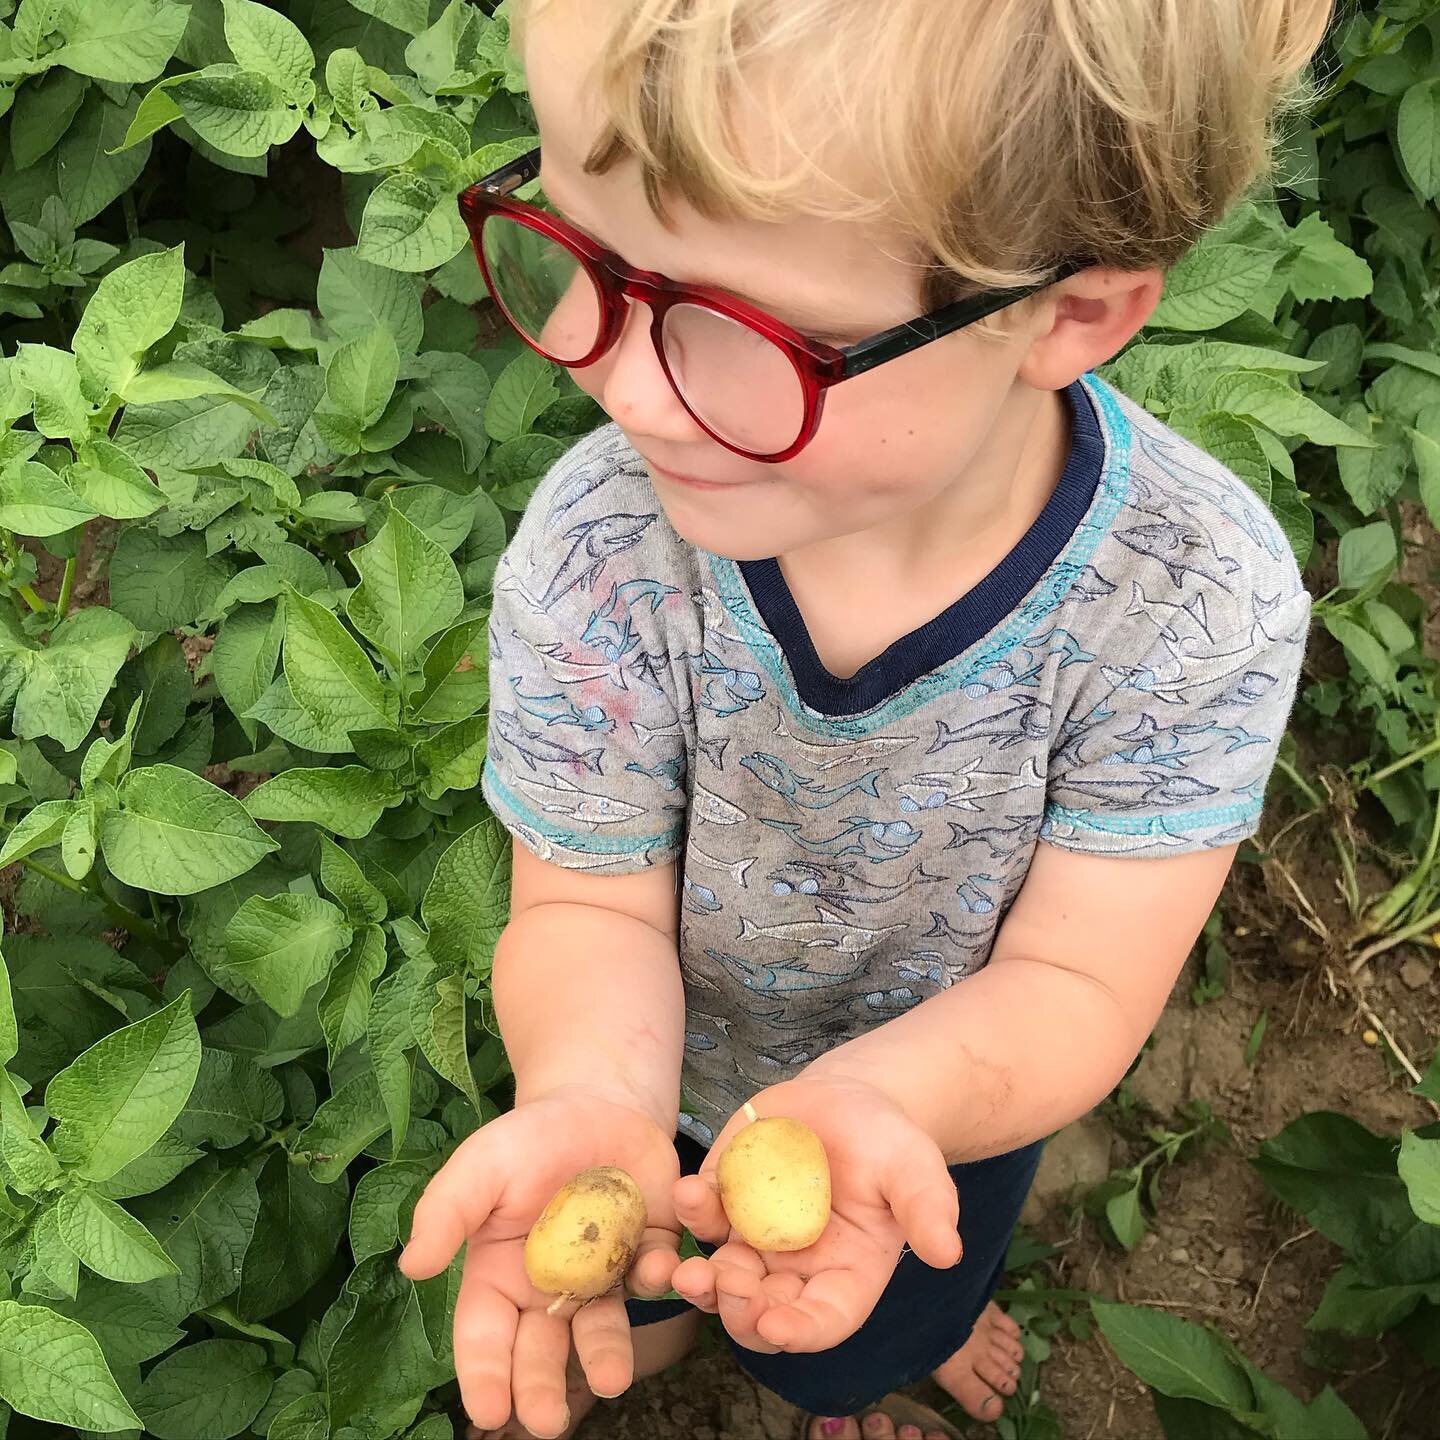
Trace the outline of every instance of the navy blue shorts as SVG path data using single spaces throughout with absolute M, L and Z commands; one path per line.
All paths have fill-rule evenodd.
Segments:
M 731 1343 L 739 1364 L 760 1383 L 799 1408 L 820 1415 L 851 1415 L 899 1388 L 922 1381 L 962 1346 L 1001 1280 L 1008 1245 L 1036 1171 L 1044 1142 L 986 1160 L 950 1167 L 960 1199 L 960 1232 L 965 1252 L 959 1265 L 949 1270 L 932 1269 L 907 1250 L 870 1317 L 853 1336 L 829 1351 L 810 1354 L 760 1354 Z M 631 1325 L 659 1323 L 690 1311 L 685 1301 L 627 1301 Z M 697 1173 L 706 1155 L 702 1146 L 682 1135 L 676 1141 L 683 1173 Z

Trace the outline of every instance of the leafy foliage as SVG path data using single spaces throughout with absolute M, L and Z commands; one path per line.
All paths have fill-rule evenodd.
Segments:
M 476 792 L 486 740 L 485 628 L 493 567 L 539 475 L 602 415 L 572 382 L 499 333 L 457 214 L 456 191 L 534 144 L 534 124 L 503 12 L 461 0 L 0 0 L 0 203 L 9 242 L 0 271 L 0 662 L 0 866 L 14 866 L 0 1008 L 0 1401 L 46 1426 L 202 1440 L 265 1434 L 273 1440 L 438 1440 L 454 1400 L 449 1334 L 457 1272 L 414 1286 L 392 1264 L 418 1192 L 454 1144 L 504 1103 L 505 1063 L 486 1026 L 490 958 L 506 912 L 508 845 Z M 1111 370 L 1118 384 L 1232 465 L 1271 504 L 1300 555 L 1336 556 L 1338 580 L 1318 612 L 1348 658 L 1348 677 L 1310 687 L 1311 718 L 1365 710 L 1375 792 L 1422 851 L 1435 828 L 1435 666 L 1420 653 L 1418 600 L 1396 578 L 1416 514 L 1440 520 L 1440 378 L 1435 313 L 1439 11 L 1435 0 L 1386 0 L 1336 30 L 1334 79 L 1289 144 L 1282 186 L 1242 206 L 1174 273 L 1153 327 Z M 1211 1340 L 1100 1314 L 1120 1353 L 1176 1407 L 1218 1402 L 1254 1433 L 1306 1435 L 1261 1374 Z M 1355 1142 L 1398 1220 L 1429 1223 L 1436 1167 L 1423 1134 L 1395 1147 Z M 1107 1198 L 1116 1231 L 1138 1239 L 1144 1163 Z M 1358 1258 L 1354 1292 L 1435 1285 L 1393 1258 L 1387 1278 Z M 1385 909 L 1384 925 L 1413 924 L 1430 894 L 1418 882 Z M 1324 1395 L 1305 1411 L 1323 1425 L 1344 1410 Z

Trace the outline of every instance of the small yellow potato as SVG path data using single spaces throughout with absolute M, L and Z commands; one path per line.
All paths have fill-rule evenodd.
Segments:
M 764 1252 L 799 1251 L 817 1242 L 831 1215 L 831 1184 L 828 1160 L 822 1141 L 807 1125 L 791 1118 L 769 1117 L 757 1120 L 740 1131 L 728 1145 L 718 1162 L 717 1173 L 722 1203 L 732 1226 L 751 1247 Z
M 626 1171 L 613 1167 L 597 1167 L 581 1172 L 559 1190 L 540 1215 L 525 1241 L 524 1262 L 527 1274 L 537 1290 L 557 1297 L 557 1304 L 574 1300 L 585 1302 L 608 1293 L 621 1284 L 641 1244 L 646 1224 L 646 1202 L 636 1182 Z

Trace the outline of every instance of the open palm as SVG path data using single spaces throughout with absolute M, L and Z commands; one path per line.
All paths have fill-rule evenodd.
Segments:
M 591 1389 L 602 1396 L 622 1393 L 633 1378 L 633 1359 L 623 1300 L 617 1293 L 580 1307 L 570 1304 L 550 1313 L 554 1297 L 535 1290 L 523 1266 L 524 1243 L 536 1219 L 558 1189 L 582 1170 L 599 1165 L 617 1166 L 631 1173 L 646 1199 L 648 1226 L 628 1282 L 636 1294 L 656 1295 L 668 1290 L 679 1239 L 671 1194 L 679 1168 L 672 1139 L 646 1114 L 584 1090 L 572 1088 L 529 1102 L 489 1123 L 466 1140 L 428 1186 L 417 1205 L 409 1243 L 401 1257 L 401 1269 L 414 1280 L 440 1273 L 464 1243 L 467 1254 L 455 1313 L 454 1350 L 462 1397 L 472 1422 L 481 1429 L 500 1428 L 513 1413 L 534 1434 L 559 1434 L 567 1424 L 566 1369 L 572 1342 Z
M 746 1118 L 737 1115 L 720 1135 L 700 1175 L 679 1181 L 675 1201 L 680 1217 L 699 1238 L 720 1243 L 712 1257 L 686 1260 L 674 1273 L 675 1289 L 702 1309 L 719 1313 L 733 1339 L 753 1350 L 807 1352 L 831 1349 L 859 1329 L 881 1296 L 907 1243 L 925 1263 L 946 1268 L 959 1260 L 958 1196 L 938 1147 L 889 1097 L 862 1082 L 816 1074 L 763 1091 L 753 1102 L 757 1114 L 801 1119 L 822 1138 L 831 1167 L 832 1219 L 815 1245 L 789 1253 L 758 1252 L 733 1232 L 721 1206 L 714 1176 L 715 1161 Z

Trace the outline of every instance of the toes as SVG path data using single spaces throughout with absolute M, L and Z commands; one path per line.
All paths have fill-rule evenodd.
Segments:
M 882 1413 L 876 1412 L 866 1417 L 861 1428 L 866 1440 L 895 1440 L 896 1432 L 893 1422 L 890 1417 Z
M 1011 1372 L 1014 1368 L 1008 1358 L 996 1351 L 986 1355 L 977 1357 L 975 1363 L 975 1373 L 984 1384 L 997 1393 L 1008 1395 L 1014 1393 L 1016 1386 L 1016 1381 Z
M 993 1302 L 989 1302 L 982 1318 L 987 1320 L 1003 1333 L 1017 1340 L 1021 1333 L 1020 1327 L 1016 1321 Z
M 811 1425 L 810 1440 L 861 1440 L 861 1433 L 856 1420 L 852 1417 L 838 1418 L 817 1418 Z

